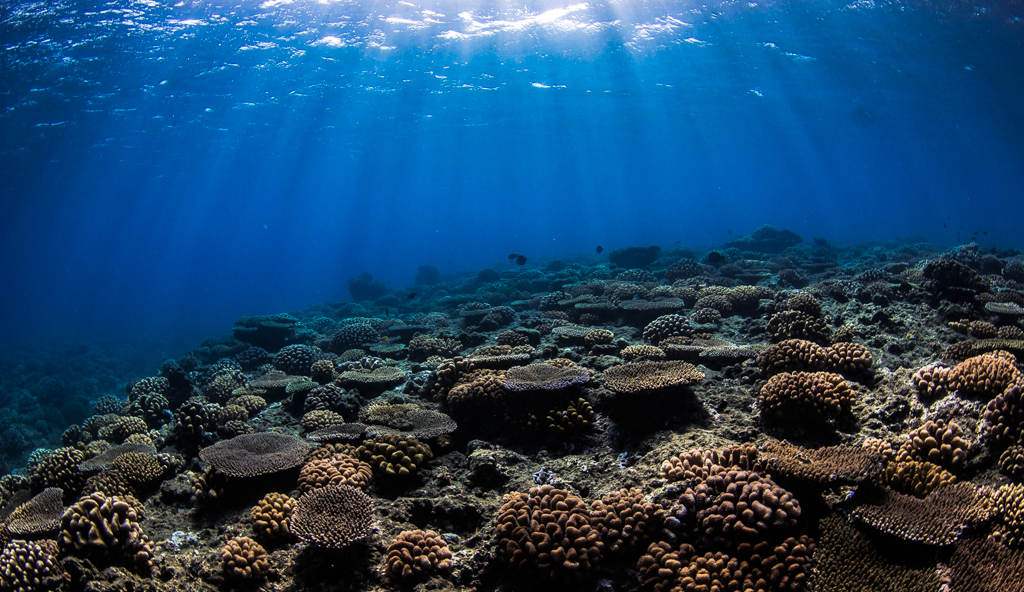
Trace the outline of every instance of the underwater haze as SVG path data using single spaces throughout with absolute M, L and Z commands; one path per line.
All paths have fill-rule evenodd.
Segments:
M 558 256 L 598 262 L 595 246 L 714 247 L 768 224 L 839 244 L 914 240 L 945 247 L 975 241 L 983 248 L 1019 248 L 1024 208 L 1024 7 L 1018 2 L 682 2 L 344 2 L 296 0 L 182 2 L 12 0 L 0 6 L 0 242 L 0 339 L 7 348 L 32 339 L 123 339 L 144 335 L 187 348 L 206 336 L 227 334 L 235 317 L 293 310 L 315 301 L 349 299 L 347 280 L 367 271 L 393 290 L 411 285 L 420 265 L 435 265 L 443 275 L 509 266 L 508 253 L 527 254 L 530 266 Z

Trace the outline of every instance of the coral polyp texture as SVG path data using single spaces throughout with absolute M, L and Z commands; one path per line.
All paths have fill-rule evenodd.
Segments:
M 108 497 L 102 493 L 94 493 L 81 499 L 66 510 L 61 521 L 58 543 L 62 552 L 91 559 L 102 564 L 122 564 L 142 574 L 148 574 L 152 568 L 153 546 L 142 530 L 138 513 L 127 501 L 116 497 Z
M 691 364 L 678 361 L 665 361 L 661 362 L 648 361 L 620 365 L 607 369 L 604 374 L 604 381 L 606 386 L 617 393 L 630 394 L 690 385 L 702 380 L 706 376 Z
M 827 372 L 783 372 L 772 377 L 761 389 L 759 401 L 763 412 L 770 417 L 777 418 L 791 415 L 804 415 L 815 416 L 824 420 L 835 420 L 843 413 L 851 410 L 855 397 L 854 391 L 841 375 Z
M 0 355 L 0 464 L 11 473 L 0 478 L 0 589 L 26 592 L 116 589 L 155 592 L 275 589 L 311 592 L 330 586 L 354 591 L 535 589 L 774 592 L 852 590 L 1024 590 L 1024 375 L 1024 258 L 1017 252 L 967 244 L 942 252 L 921 243 L 842 247 L 769 227 L 713 250 L 622 248 L 626 270 L 599 256 L 554 260 L 519 255 L 480 273 L 434 272 L 412 289 L 355 277 L 359 302 L 300 303 L 291 313 L 241 318 L 176 358 L 143 369 L 143 356 L 116 359 L 103 348 L 68 347 Z
M 582 499 L 549 484 L 525 492 L 507 494 L 496 518 L 495 530 L 501 554 L 512 572 L 518 575 L 531 576 L 544 580 L 567 582 L 579 582 L 595 576 L 600 565 L 603 545 L 598 531 L 591 523 L 591 518 Z
M 260 544 L 248 537 L 236 537 L 227 541 L 220 549 L 221 561 L 225 573 L 231 578 L 242 580 L 259 580 L 265 578 L 269 570 L 269 564 L 266 551 Z
M 431 574 L 448 574 L 452 568 L 452 554 L 446 542 L 434 531 L 413 530 L 401 532 L 387 548 L 387 576 L 389 580 L 398 583 L 407 583 Z
M 339 549 L 350 545 L 369 535 L 373 518 L 373 500 L 363 492 L 350 486 L 338 484 L 314 489 L 300 496 L 291 514 L 290 528 L 292 533 L 302 541 L 314 545 L 330 548 Z

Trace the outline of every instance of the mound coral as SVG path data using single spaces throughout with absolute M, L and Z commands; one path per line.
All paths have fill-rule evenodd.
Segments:
M 252 527 L 255 535 L 263 540 L 272 541 L 278 541 L 291 539 L 290 520 L 296 504 L 296 500 L 285 494 L 275 493 L 267 493 L 251 510 Z
M 762 411 L 768 415 L 777 417 L 795 413 L 809 414 L 830 421 L 837 419 L 841 414 L 850 410 L 854 400 L 854 392 L 841 375 L 824 372 L 784 372 L 772 377 L 761 389 L 759 399 Z
M 500 552 L 514 573 L 535 576 L 541 579 L 566 582 L 578 582 L 594 576 L 600 565 L 603 545 L 598 532 L 591 524 L 591 518 L 582 499 L 550 485 L 530 489 L 527 493 L 514 492 L 505 496 L 505 502 L 499 510 L 495 526 Z
M 387 548 L 387 577 L 391 582 L 407 583 L 426 574 L 435 573 L 447 574 L 452 569 L 452 554 L 446 542 L 434 531 L 413 530 L 401 532 Z
M 226 542 L 220 549 L 222 567 L 228 576 L 240 580 L 259 580 L 265 578 L 270 569 L 266 551 L 261 545 L 248 537 L 234 537 Z

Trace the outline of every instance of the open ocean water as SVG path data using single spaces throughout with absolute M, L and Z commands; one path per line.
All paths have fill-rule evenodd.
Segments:
M 6 0 L 0 4 L 0 452 L 0 470 L 21 468 L 35 448 L 68 445 L 67 426 L 85 421 L 103 395 L 124 399 L 136 380 L 168 371 L 164 360 L 181 360 L 195 394 L 205 393 L 215 365 L 258 344 L 273 354 L 286 344 L 317 345 L 337 356 L 349 349 L 336 337 L 349 318 L 376 318 L 374 344 L 387 343 L 389 323 L 417 324 L 433 312 L 452 316 L 444 337 L 460 339 L 463 353 L 496 340 L 500 330 L 533 329 L 545 310 L 567 310 L 565 320 L 627 332 L 631 345 L 651 319 L 588 317 L 559 302 L 575 296 L 623 304 L 585 282 L 648 282 L 632 299 L 679 297 L 690 310 L 700 289 L 672 281 L 710 277 L 703 285 L 761 285 L 783 304 L 793 290 L 808 288 L 838 321 L 873 323 L 857 340 L 874 347 L 877 365 L 918 369 L 955 341 L 946 323 L 964 318 L 1017 327 L 1017 317 L 997 316 L 985 303 L 1024 301 L 1024 236 L 1024 3 L 1019 0 L 520 1 L 146 0 Z M 835 304 L 828 280 L 850 281 L 889 277 L 890 289 L 860 296 L 866 306 L 882 306 L 918 289 L 940 313 L 916 329 Z M 955 260 L 987 278 L 988 297 L 967 305 L 911 271 L 941 258 Z M 774 309 L 761 307 L 737 320 L 723 309 L 719 336 L 745 343 L 768 342 L 764 326 Z M 767 225 L 794 232 L 803 242 L 786 252 L 729 245 Z M 289 312 L 287 340 L 246 337 L 236 319 Z M 476 325 L 472 301 L 515 308 L 515 320 L 489 329 Z M 181 402 L 167 393 L 169 407 L 152 424 L 176 451 L 195 455 L 167 423 Z M 654 244 L 664 258 L 631 265 L 608 257 Z M 400 354 L 411 394 L 415 372 L 428 372 Z M 371 290 L 363 305 L 353 305 L 353 285 Z M 887 424 L 894 439 L 910 429 Z

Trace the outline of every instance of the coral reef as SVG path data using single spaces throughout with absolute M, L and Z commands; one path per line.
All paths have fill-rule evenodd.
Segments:
M 1020 588 L 1024 462 L 1024 381 L 1018 364 L 1024 351 L 1024 269 L 1019 253 L 963 247 L 943 253 L 923 244 L 838 247 L 819 241 L 802 246 L 790 231 L 767 228 L 713 251 L 623 249 L 627 269 L 581 258 L 502 265 L 477 273 L 444 275 L 425 265 L 419 287 L 393 291 L 370 277 L 353 279 L 362 301 L 315 303 L 285 314 L 237 319 L 230 335 L 208 339 L 175 360 L 151 359 L 143 366 L 103 362 L 94 348 L 0 358 L 0 459 L 10 474 L 0 478 L 0 588 L 20 591 L 118 589 L 158 592 L 261 588 L 308 592 L 330 582 L 350 590 L 424 589 L 456 591 L 566 587 L 599 590 L 938 590 L 998 590 Z

